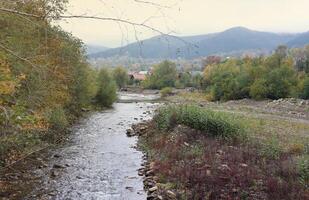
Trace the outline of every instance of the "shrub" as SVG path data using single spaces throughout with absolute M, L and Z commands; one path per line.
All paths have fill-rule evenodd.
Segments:
M 66 117 L 65 111 L 60 107 L 58 107 L 54 109 L 49 113 L 48 119 L 49 125 L 50 123 L 51 128 L 58 130 L 59 129 L 63 129 L 67 127 L 68 125 L 68 121 Z
M 245 98 L 249 97 L 249 87 L 251 83 L 247 68 L 243 67 L 238 64 L 237 60 L 231 60 L 227 62 L 219 65 L 206 68 L 205 73 L 205 82 L 207 82 L 208 88 L 205 90 L 211 90 L 213 96 L 215 100 L 228 100 Z
M 309 99 L 309 77 L 305 78 L 303 85 L 303 87 L 302 98 L 307 99 Z
M 165 87 L 174 87 L 177 77 L 177 71 L 175 63 L 169 62 L 170 61 L 165 61 L 156 66 L 154 68 L 152 75 L 148 76 L 147 78 L 143 83 L 144 87 L 146 88 L 155 89 L 161 89 Z
M 279 144 L 279 142 L 277 138 L 273 137 L 272 138 L 264 142 L 261 147 L 260 151 L 261 155 L 271 159 L 278 159 L 282 150 Z
M 197 130 L 200 130 L 207 134 L 211 136 L 217 136 L 225 138 L 235 138 L 240 136 L 244 136 L 245 131 L 240 122 L 231 115 L 226 113 L 221 112 L 217 112 L 210 110 L 201 108 L 197 106 L 191 105 L 171 105 L 160 108 L 157 112 L 154 118 L 158 128 L 162 130 L 170 129 L 179 124 L 183 124 Z
M 309 157 L 307 156 L 304 157 L 299 160 L 298 167 L 299 175 L 299 179 L 302 185 L 303 185 L 307 188 L 309 188 Z
M 161 88 L 160 94 L 161 92 L 161 97 L 165 97 L 171 95 L 172 93 L 172 88 L 170 87 L 166 87 L 162 89 Z
M 103 69 L 99 72 L 98 79 L 98 90 L 96 98 L 97 102 L 100 106 L 107 107 L 111 107 L 114 102 L 117 98 L 117 87 L 115 82 L 107 69 Z
M 255 99 L 258 100 L 265 99 L 267 96 L 268 91 L 267 90 L 266 81 L 263 79 L 258 79 L 251 85 L 250 90 L 250 96 Z
M 128 74 L 127 70 L 123 67 L 116 67 L 113 71 L 113 77 L 118 87 L 118 88 L 122 88 L 126 86 L 129 80 L 128 79 Z

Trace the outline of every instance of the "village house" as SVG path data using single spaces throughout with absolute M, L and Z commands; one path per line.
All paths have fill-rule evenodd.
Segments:
M 151 74 L 147 71 L 141 71 L 137 72 L 129 72 L 128 74 L 129 78 L 129 82 L 134 85 L 140 85 L 141 82 L 145 80 L 146 80 L 147 76 L 147 75 Z

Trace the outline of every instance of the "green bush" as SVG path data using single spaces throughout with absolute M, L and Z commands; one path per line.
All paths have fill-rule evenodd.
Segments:
M 126 86 L 129 80 L 128 79 L 128 74 L 127 70 L 123 67 L 116 67 L 113 71 L 113 77 L 118 87 L 118 88 L 122 88 Z
M 207 66 L 204 71 L 203 88 L 206 92 L 211 92 L 211 93 L 215 100 L 232 100 L 245 98 L 262 99 L 268 98 L 271 99 L 275 99 L 300 96 L 309 96 L 304 94 L 300 95 L 299 89 L 297 88 L 303 80 L 304 74 L 305 72 L 298 73 L 295 69 L 294 61 L 292 57 L 285 55 L 286 47 L 278 47 L 276 53 L 268 57 L 260 58 L 229 59 L 216 65 Z M 306 93 L 307 89 L 302 93 Z M 307 86 L 309 87 L 309 80 Z
M 145 88 L 156 89 L 161 89 L 165 87 L 174 87 L 177 77 L 177 71 L 175 63 L 169 62 L 170 61 L 165 61 L 154 67 L 153 73 L 149 76 L 147 78 L 143 83 L 143 85 Z
M 251 85 L 250 90 L 250 96 L 254 99 L 259 100 L 264 99 L 266 98 L 268 93 L 267 88 L 266 81 L 263 79 L 258 79 Z
M 192 105 L 171 105 L 169 106 L 161 107 L 157 112 L 154 119 L 158 128 L 162 130 L 172 129 L 176 124 L 183 124 L 197 130 L 200 130 L 207 134 L 211 136 L 217 136 L 225 138 L 236 138 L 244 135 L 245 131 L 241 123 L 231 115 L 226 113 L 221 112 L 217 112 Z
M 165 97 L 171 95 L 173 90 L 171 87 L 166 87 L 162 89 L 161 88 L 160 94 L 161 92 L 161 97 Z
M 57 130 L 61 129 L 61 130 L 65 129 L 68 125 L 69 124 L 64 110 L 60 107 L 58 107 L 49 112 L 48 121 L 51 127 L 52 128 Z
M 261 144 L 260 153 L 261 155 L 271 159 L 278 159 L 280 155 L 281 151 L 282 153 L 282 148 L 280 147 L 278 139 L 274 137 L 272 137 L 272 138 L 268 140 Z
M 98 104 L 103 107 L 111 107 L 114 102 L 116 101 L 117 97 L 117 87 L 115 82 L 107 69 L 101 69 L 98 76 L 98 90 L 96 98 Z
M 227 62 L 221 64 L 217 66 L 212 66 L 205 70 L 206 78 L 205 76 L 205 81 L 208 83 L 205 89 L 211 91 L 214 100 L 233 100 L 238 99 L 245 98 L 249 97 L 249 87 L 251 83 L 250 77 L 249 77 L 247 68 L 242 66 L 235 60 L 230 60 Z
M 303 90 L 301 97 L 305 99 L 309 99 L 309 77 L 308 77 L 307 78 L 306 77 L 304 81 L 303 85 L 304 83 Z

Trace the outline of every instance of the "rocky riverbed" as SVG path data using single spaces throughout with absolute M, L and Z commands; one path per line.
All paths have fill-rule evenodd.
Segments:
M 141 165 L 141 167 L 138 171 L 138 175 L 142 177 L 143 177 L 144 189 L 147 193 L 147 200 L 175 200 L 177 199 L 176 195 L 173 191 L 169 190 L 166 190 L 162 187 L 160 187 L 160 183 L 158 181 L 159 178 L 156 176 L 155 169 L 155 163 L 150 161 L 146 152 L 143 157 L 144 161 Z M 142 123 L 134 124 L 133 123 L 132 128 L 128 129 L 127 130 L 127 136 L 130 137 L 136 136 L 141 137 L 147 137 L 147 132 L 148 134 L 150 129 L 152 129 L 151 122 L 152 121 L 147 121 Z

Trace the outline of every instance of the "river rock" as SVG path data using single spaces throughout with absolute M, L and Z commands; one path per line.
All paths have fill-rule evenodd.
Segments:
M 64 166 L 59 164 L 55 164 L 54 163 L 53 168 L 57 169 L 61 169 L 66 167 Z
M 54 154 L 54 156 L 52 157 L 56 158 L 60 158 L 62 156 L 59 154 Z
M 224 171 L 231 171 L 231 169 L 227 164 L 223 164 L 219 167 L 218 168 L 219 170 Z
M 60 174 L 58 172 L 54 171 L 52 171 L 50 175 L 53 179 L 54 178 L 58 176 Z
M 247 168 L 249 166 L 247 164 L 243 163 L 241 163 L 240 166 L 244 168 Z
M 167 189 L 166 194 L 168 198 L 168 199 L 175 200 L 177 196 L 176 195 L 175 193 L 169 190 L 168 191 Z
M 130 187 L 128 186 L 124 189 L 131 191 L 129 192 L 133 192 L 134 191 L 133 187 Z
M 147 171 L 146 171 L 145 175 L 146 177 L 151 176 L 155 175 L 154 174 L 154 171 L 153 170 L 149 170 Z
M 163 197 L 160 195 L 158 195 L 157 198 L 159 200 L 163 200 Z
M 128 137 L 133 137 L 135 134 L 133 130 L 131 129 L 127 129 L 126 133 Z
M 150 188 L 147 190 L 151 193 L 152 193 L 158 190 L 158 188 L 159 187 L 155 186 Z

